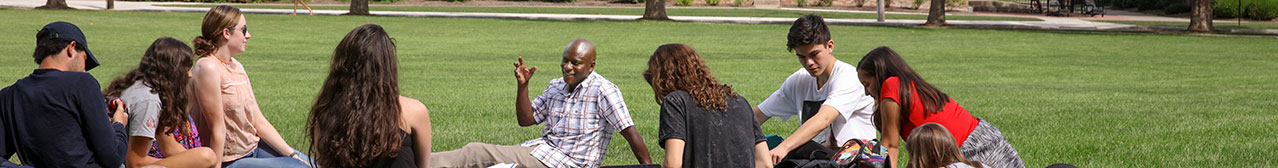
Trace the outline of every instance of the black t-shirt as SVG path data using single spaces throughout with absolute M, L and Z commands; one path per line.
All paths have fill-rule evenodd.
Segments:
M 688 93 L 684 91 L 676 91 L 665 96 L 662 101 L 660 113 L 660 119 L 659 144 L 665 149 L 665 139 L 682 139 L 685 143 L 683 158 L 683 167 L 754 167 L 755 144 L 766 141 L 766 140 L 754 118 L 754 114 L 752 108 L 746 99 L 738 95 L 727 97 L 727 105 L 724 111 L 707 111 Z
M 51 69 L 37 69 L 31 74 L 0 91 L 0 126 L 0 145 L 0 159 L 7 159 L 17 152 L 23 165 L 35 167 L 118 167 L 123 163 L 127 145 L 127 138 L 124 127 L 121 123 L 111 122 L 108 115 L 106 102 L 102 94 L 97 80 L 88 73 L 80 72 L 68 72 Z M 12 163 L 0 163 L 0 166 L 11 166 Z

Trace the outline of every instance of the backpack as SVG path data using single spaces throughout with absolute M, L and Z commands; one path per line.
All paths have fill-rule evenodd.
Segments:
M 841 149 L 830 160 L 834 161 L 837 167 L 854 168 L 882 168 L 887 167 L 891 160 L 887 155 L 888 151 L 881 145 L 877 139 L 870 140 L 860 139 L 852 139 L 842 144 Z

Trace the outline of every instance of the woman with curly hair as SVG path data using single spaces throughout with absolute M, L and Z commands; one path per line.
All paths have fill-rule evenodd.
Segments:
M 190 47 L 176 39 L 166 37 L 157 39 L 146 51 L 137 67 L 121 77 L 113 79 L 103 94 L 109 97 L 119 97 L 124 103 L 130 118 L 127 130 L 129 137 L 125 163 L 126 167 L 136 167 L 151 164 L 173 167 L 211 167 L 216 163 L 212 149 L 201 146 L 196 128 L 187 109 L 187 95 L 188 71 L 192 66 L 193 53 Z
M 665 167 L 772 167 L 771 161 L 766 155 L 768 151 L 766 140 L 754 119 L 752 108 L 746 99 L 732 91 L 732 87 L 716 81 L 709 68 L 702 59 L 691 47 L 681 44 L 668 44 L 660 46 L 649 59 L 649 69 L 642 74 L 654 90 L 655 100 L 660 103 L 660 119 L 659 144 L 666 149 Z
M 397 61 L 394 43 L 382 27 L 374 24 L 368 24 L 356 28 L 347 34 L 340 42 L 334 52 L 330 72 L 322 87 L 315 104 L 312 107 L 307 127 L 313 152 L 318 166 L 332 168 L 359 167 L 429 167 L 431 142 L 431 127 L 429 113 L 423 103 L 417 100 L 400 95 L 397 78 Z

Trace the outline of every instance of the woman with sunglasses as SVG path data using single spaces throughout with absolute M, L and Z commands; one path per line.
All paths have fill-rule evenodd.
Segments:
M 246 20 L 238 8 L 225 5 L 219 5 L 209 10 L 204 17 L 201 31 L 202 35 L 194 38 L 195 54 L 199 56 L 191 72 L 193 76 L 191 86 L 193 93 L 190 110 L 200 125 L 200 133 L 203 144 L 213 149 L 222 167 L 309 167 L 310 161 L 308 156 L 289 146 L 283 138 L 262 113 L 255 98 L 248 76 L 243 67 L 233 56 L 244 52 L 248 40 L 252 37 L 247 28 Z

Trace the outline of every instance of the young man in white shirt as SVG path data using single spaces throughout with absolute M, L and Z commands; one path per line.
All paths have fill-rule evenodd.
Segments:
M 799 149 L 805 146 L 821 146 L 830 148 L 852 139 L 873 139 L 877 136 L 872 120 L 874 109 L 873 99 L 865 93 L 864 88 L 859 81 L 855 67 L 836 59 L 832 54 L 834 43 L 831 39 L 828 28 L 820 16 L 810 14 L 801 17 L 794 22 L 789 32 L 787 46 L 797 57 L 804 69 L 799 70 L 786 79 L 782 86 L 754 109 L 757 123 L 762 124 L 772 117 L 781 117 L 784 121 L 793 116 L 800 116 L 802 125 L 792 134 L 768 153 L 776 164 L 794 151 L 805 151 L 809 149 Z

